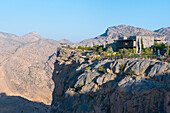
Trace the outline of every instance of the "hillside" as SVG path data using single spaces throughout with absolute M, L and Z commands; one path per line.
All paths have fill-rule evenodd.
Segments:
M 52 40 L 42 38 L 38 33 L 34 32 L 30 33 L 20 37 L 12 34 L 6 33 L 0 33 L 0 93 L 4 93 L 4 92 L 8 95 L 12 95 L 21 96 L 33 101 L 43 102 L 46 104 L 50 104 L 52 99 L 52 89 L 53 91 L 54 84 L 51 79 L 52 74 L 53 70 L 53 64 L 55 60 L 57 47 L 59 46 L 59 42 Z
M 166 36 L 165 40 L 168 41 L 170 41 L 170 27 L 166 27 L 168 28 L 163 28 L 153 31 L 164 35 L 166 35 Z
M 170 94 L 169 90 L 170 78 L 169 71 L 170 73 L 170 64 L 168 63 L 156 61 L 135 59 L 121 59 L 113 61 L 114 60 L 95 61 L 95 54 L 89 51 L 74 50 L 64 49 L 60 48 L 62 49 L 58 49 L 58 56 L 56 61 L 54 65 L 55 67 L 53 75 L 53 79 L 55 86 L 53 93 L 53 99 L 51 113 L 83 113 L 137 113 L 157 113 L 155 112 L 164 113 L 169 113 L 170 108 L 169 104 L 170 100 Z M 89 60 L 85 57 L 88 53 L 90 55 Z
M 135 35 L 143 35 L 141 36 L 145 35 L 154 36 L 156 38 L 157 36 L 157 38 L 162 40 L 166 40 L 166 41 L 170 39 L 169 32 L 167 33 L 160 32 L 154 31 L 156 32 L 140 28 L 126 25 L 120 25 L 116 26 L 110 27 L 105 31 L 106 32 L 96 37 L 91 39 L 87 39 L 80 42 L 75 43 L 74 46 L 80 46 L 78 45 L 84 46 L 88 46 L 99 45 L 104 44 L 106 40 L 110 43 L 114 42 L 114 40 L 119 39 L 117 38 L 125 36 L 127 37 Z

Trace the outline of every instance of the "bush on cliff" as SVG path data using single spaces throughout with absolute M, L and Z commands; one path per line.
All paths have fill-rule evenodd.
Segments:
M 95 60 L 101 60 L 101 56 L 97 56 L 96 55 Z
M 100 66 L 98 69 L 98 71 L 104 73 L 104 69 L 105 71 L 104 66 Z
M 86 67 L 86 70 L 90 70 L 91 69 L 90 65 L 89 67 Z

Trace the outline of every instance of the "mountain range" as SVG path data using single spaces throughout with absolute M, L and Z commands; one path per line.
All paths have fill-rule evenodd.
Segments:
M 56 59 L 56 53 L 57 47 L 59 47 L 61 43 L 66 43 L 72 46 L 89 46 L 98 45 L 104 44 L 106 40 L 110 43 L 122 36 L 141 35 L 150 35 L 160 39 L 164 41 L 170 42 L 170 27 L 166 28 L 162 28 L 154 31 L 150 31 L 145 29 L 124 25 L 118 25 L 120 26 L 115 26 L 107 28 L 107 30 L 102 34 L 94 38 L 84 40 L 80 42 L 74 43 L 70 42 L 70 41 L 65 39 L 58 41 L 53 40 L 49 39 L 45 39 L 35 32 L 32 32 L 22 36 L 18 36 L 13 34 L 0 32 L 0 93 L 5 93 L 8 95 L 20 96 L 28 99 L 34 101 L 42 102 L 46 104 L 51 104 L 52 98 L 52 93 L 54 86 L 54 84 L 51 78 L 54 68 L 54 63 Z
M 127 37 L 135 35 L 142 35 L 140 36 L 146 35 L 153 36 L 157 39 L 161 39 L 162 41 L 166 41 L 170 42 L 170 27 L 164 28 L 162 28 L 158 30 L 152 31 L 141 28 L 125 25 L 117 25 L 119 26 L 108 27 L 106 31 L 102 34 L 94 38 L 84 40 L 80 42 L 78 42 L 72 45 L 75 46 L 86 46 L 101 45 L 105 43 L 105 41 L 109 41 L 107 42 L 112 43 L 120 37 L 126 36 Z

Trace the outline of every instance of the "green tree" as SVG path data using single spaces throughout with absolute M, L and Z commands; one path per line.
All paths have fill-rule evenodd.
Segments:
M 95 45 L 91 48 L 95 51 L 97 51 L 97 49 L 99 46 L 100 45 Z
M 99 47 L 98 52 L 102 53 L 103 52 L 103 48 L 101 47 Z
M 109 48 L 107 50 L 108 53 L 113 53 L 113 49 L 112 46 L 109 46 Z
M 82 46 L 78 46 L 78 49 L 82 49 Z
M 169 56 L 169 44 L 167 43 L 165 43 L 166 49 L 166 56 Z
M 165 48 L 165 44 L 163 42 L 161 43 L 154 42 L 154 49 L 155 47 L 157 51 L 159 49 L 161 51 Z
M 143 38 L 141 36 L 141 45 L 142 49 L 144 49 Z

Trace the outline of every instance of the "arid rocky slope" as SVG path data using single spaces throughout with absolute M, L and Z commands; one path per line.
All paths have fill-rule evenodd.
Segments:
M 155 112 L 164 113 L 168 113 L 170 109 L 170 64 L 164 62 L 145 60 L 125 59 L 121 59 L 114 61 L 104 60 L 106 61 L 95 61 L 95 55 L 86 51 L 76 50 L 72 50 L 60 48 L 58 51 L 58 55 L 57 59 L 55 63 L 55 68 L 53 74 L 53 78 L 55 86 L 53 93 L 53 99 L 51 113 L 81 113 L 79 112 L 86 113 L 131 113 L 151 113 Z M 87 53 L 91 55 L 89 60 L 85 57 Z
M 114 42 L 114 40 L 116 40 L 120 37 L 125 36 L 127 37 L 135 35 L 142 35 L 140 36 L 146 35 L 153 36 L 158 39 L 161 39 L 163 41 L 170 41 L 170 34 L 169 36 L 170 31 L 169 28 L 163 28 L 159 30 L 151 31 L 141 28 L 125 25 L 117 25 L 119 26 L 108 27 L 104 34 L 101 35 L 94 38 L 84 40 L 80 42 L 75 43 L 73 46 L 79 46 L 79 45 L 83 46 L 87 46 L 100 45 L 104 44 L 106 40 L 110 43 Z M 164 32 L 161 31 L 163 30 Z
M 153 31 L 161 34 L 162 34 L 166 36 L 165 40 L 168 41 L 170 41 L 170 27 L 166 27 L 168 28 L 163 28 Z
M 4 33 L 0 33 L 0 93 L 5 93 L 8 95 L 22 96 L 23 97 L 33 101 L 43 102 L 46 104 L 51 104 L 52 96 L 52 92 L 54 85 L 53 81 L 51 80 L 53 69 L 53 63 L 55 62 L 56 54 L 57 47 L 59 46 L 59 42 L 52 40 L 42 38 L 39 34 L 35 32 L 31 32 L 33 33 L 30 33 L 20 37 L 12 34 Z

